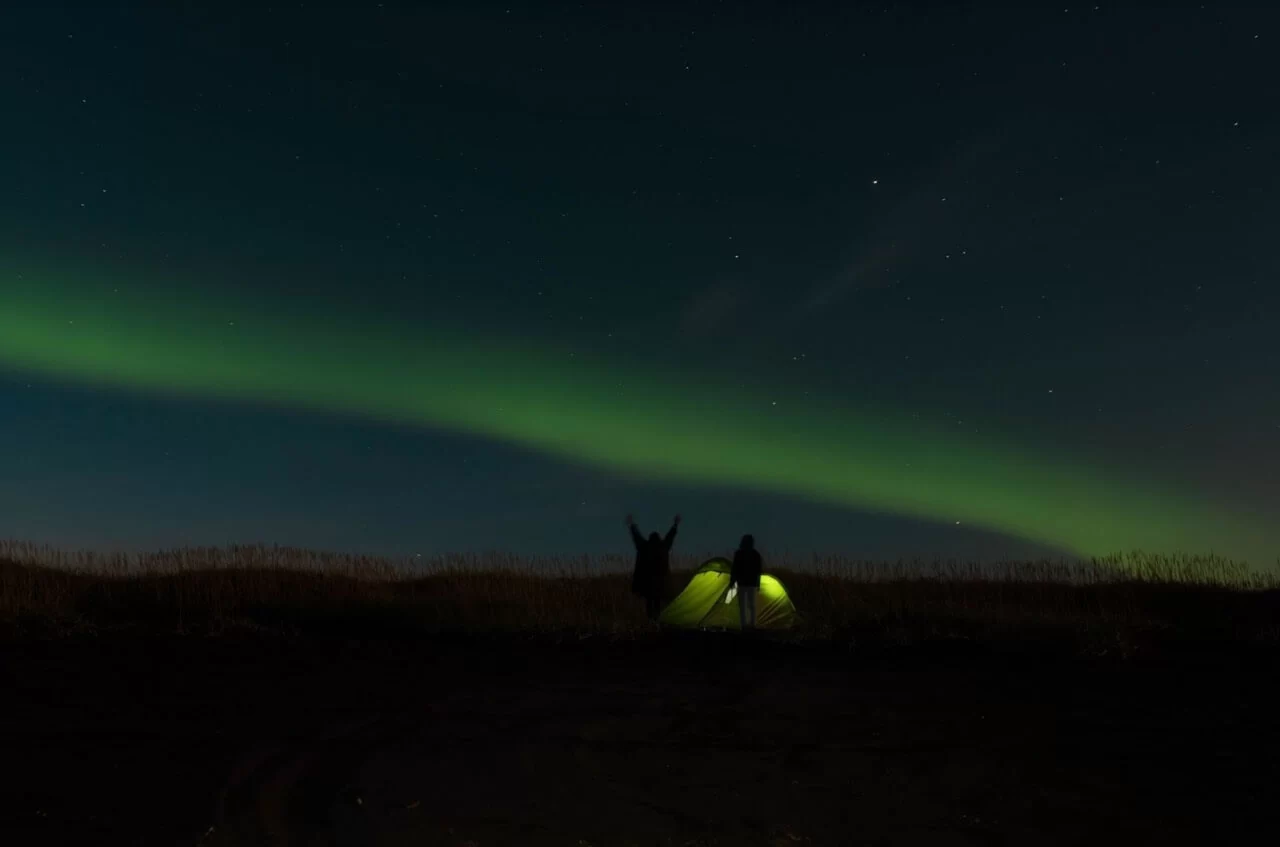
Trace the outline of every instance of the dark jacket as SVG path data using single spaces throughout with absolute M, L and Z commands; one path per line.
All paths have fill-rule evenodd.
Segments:
M 739 548 L 734 555 L 731 571 L 731 583 L 743 587 L 759 587 L 763 567 L 762 558 L 759 552 L 753 548 Z
M 641 534 L 637 526 L 633 524 L 630 528 L 632 539 L 637 551 L 632 586 L 632 593 L 647 597 L 661 597 L 666 593 L 669 574 L 669 552 L 674 542 L 678 527 L 674 524 L 664 538 L 648 539 Z

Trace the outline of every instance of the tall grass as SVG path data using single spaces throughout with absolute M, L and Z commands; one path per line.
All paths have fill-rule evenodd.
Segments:
M 247 627 L 296 629 L 321 628 L 356 634 L 388 627 L 403 630 L 634 632 L 645 628 L 641 607 L 629 593 L 630 555 L 530 557 L 499 553 L 386 558 L 271 546 L 178 549 L 142 554 L 69 552 L 17 541 L 0 541 L 0 622 L 9 633 L 95 631 L 119 627 L 208 632 Z M 955 561 L 865 561 L 835 555 L 771 556 L 767 570 L 780 578 L 803 617 L 802 632 L 815 636 L 906 641 L 938 637 L 1053 633 L 1122 644 L 1151 634 L 1280 643 L 1280 580 L 1216 556 L 1157 556 L 1138 552 L 1087 561 L 1013 561 L 981 564 Z M 672 591 L 678 591 L 694 568 L 709 556 L 682 555 L 673 559 Z

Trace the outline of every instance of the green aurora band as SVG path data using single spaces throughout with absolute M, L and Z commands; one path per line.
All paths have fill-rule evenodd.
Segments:
M 780 387 L 777 406 L 750 399 L 719 381 L 654 376 L 643 369 L 593 361 L 547 345 L 472 336 L 457 330 L 427 330 L 372 317 L 337 320 L 331 314 L 304 314 L 300 304 L 206 296 L 191 289 L 147 288 L 64 274 L 39 274 L 0 266 L 0 367 L 100 385 L 288 406 L 479 435 L 637 479 L 735 487 L 837 505 L 991 530 L 1091 557 L 1138 549 L 1154 552 L 1216 553 L 1258 563 L 1274 561 L 1280 537 L 1262 521 L 1159 485 L 1141 485 L 1061 459 L 1053 461 L 1015 446 L 930 430 L 905 417 L 822 407 Z

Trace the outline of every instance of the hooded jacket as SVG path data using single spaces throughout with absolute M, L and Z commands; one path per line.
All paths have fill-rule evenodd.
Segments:
M 740 548 L 735 551 L 731 571 L 731 583 L 743 587 L 759 587 L 763 567 L 761 554 L 754 548 L 754 542 L 751 536 L 744 536 Z

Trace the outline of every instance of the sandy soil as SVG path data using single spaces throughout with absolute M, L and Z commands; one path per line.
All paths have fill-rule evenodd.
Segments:
M 1237 843 L 1268 829 L 1280 744 L 1274 660 L 1222 655 L 1141 664 L 1068 661 L 1028 653 L 996 656 L 938 649 L 862 655 L 827 647 L 745 642 L 733 636 L 553 642 L 511 638 L 352 642 L 274 638 L 128 638 L 117 636 L 2 645 L 4 780 L 0 840 L 9 844 L 538 845 L 1115 844 Z

